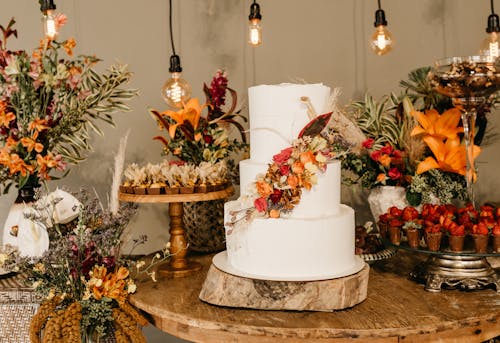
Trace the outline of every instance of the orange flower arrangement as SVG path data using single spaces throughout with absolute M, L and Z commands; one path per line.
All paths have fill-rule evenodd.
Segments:
M 6 27 L 0 26 L 3 36 L 0 40 L 0 185 L 4 193 L 13 185 L 22 188 L 27 184 L 34 188 L 42 181 L 65 176 L 68 164 L 76 164 L 84 160 L 84 152 L 90 149 L 90 129 L 102 134 L 97 125 L 98 119 L 113 124 L 112 113 L 129 110 L 124 101 L 136 95 L 136 91 L 121 88 L 123 84 L 129 81 L 131 75 L 124 66 L 113 66 L 103 75 L 98 74 L 91 68 L 99 59 L 89 56 L 79 56 L 73 59 L 65 59 L 59 50 L 64 49 L 67 56 L 72 56 L 76 44 L 75 40 L 71 38 L 61 42 L 44 38 L 31 54 L 23 50 L 11 51 L 6 48 L 8 38 L 13 35 L 17 37 L 17 30 L 13 30 L 14 18 Z M 56 25 L 62 26 L 67 20 L 63 14 L 56 14 Z

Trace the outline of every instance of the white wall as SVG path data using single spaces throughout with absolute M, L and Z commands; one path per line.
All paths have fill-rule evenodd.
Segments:
M 361 98 L 366 91 L 378 96 L 399 90 L 398 83 L 412 69 L 433 63 L 435 59 L 448 56 L 475 54 L 483 37 L 489 10 L 489 1 L 451 0 L 384 0 L 382 4 L 397 44 L 392 52 L 385 56 L 376 56 L 368 49 L 367 40 L 372 33 L 376 1 L 356 0 L 261 0 L 264 32 L 264 45 L 255 49 L 246 45 L 246 24 L 251 0 L 174 0 L 174 29 L 176 48 L 181 57 L 185 78 L 192 84 L 194 96 L 203 98 L 202 83 L 207 82 L 218 67 L 225 67 L 229 73 L 230 85 L 239 92 L 240 101 L 246 101 L 246 88 L 255 84 L 284 82 L 301 79 L 311 82 L 323 82 L 332 87 L 343 87 L 342 103 Z M 61 34 L 63 38 L 74 37 L 77 41 L 77 52 L 96 55 L 104 60 L 98 68 L 103 68 L 116 61 L 127 63 L 135 74 L 131 86 L 140 89 L 140 95 L 131 102 L 132 112 L 116 116 L 117 128 L 105 127 L 105 137 L 94 137 L 94 149 L 87 161 L 73 168 L 69 177 L 52 185 L 65 185 L 75 189 L 82 185 L 95 187 L 104 200 L 109 188 L 113 155 L 117 148 L 119 139 L 128 128 L 132 129 L 127 152 L 127 162 L 160 161 L 161 145 L 150 139 L 158 130 L 146 111 L 148 107 L 166 109 L 160 95 L 160 88 L 168 76 L 168 62 L 170 54 L 168 23 L 168 0 L 129 1 L 67 0 L 56 2 L 59 11 L 66 13 L 69 19 Z M 37 45 L 40 35 L 40 14 L 37 1 L 2 0 L 0 23 L 6 24 L 12 15 L 16 19 L 20 39 L 8 41 L 11 49 L 30 49 Z M 130 228 L 132 236 L 146 231 L 151 240 L 143 251 L 156 250 L 168 237 L 166 208 L 162 205 L 142 205 L 140 212 Z M 485 147 L 479 161 L 479 200 L 495 200 L 499 197 L 493 190 L 499 189 L 495 174 L 495 146 Z M 4 220 L 7 211 L 15 196 L 14 191 L 0 198 L 0 223 Z M 345 202 L 355 201 L 344 190 Z M 496 121 L 495 112 L 490 117 L 492 124 Z
M 194 96 L 203 98 L 202 82 L 207 82 L 218 67 L 225 67 L 229 73 L 230 85 L 239 92 L 240 99 L 246 99 L 246 87 L 256 84 L 286 82 L 297 78 L 312 82 L 323 82 L 332 87 L 343 87 L 342 102 L 360 98 L 367 91 L 379 96 L 398 89 L 398 82 L 413 68 L 432 64 L 436 58 L 475 54 L 483 37 L 489 10 L 489 0 L 382 0 L 391 31 L 397 42 L 393 52 L 385 56 L 376 56 L 368 49 L 367 40 L 372 33 L 376 0 L 260 0 L 263 18 L 264 44 L 255 50 L 246 45 L 246 24 L 251 0 L 174 0 L 174 30 L 177 50 L 181 57 L 185 78 L 192 84 Z M 134 73 L 132 85 L 140 90 L 140 96 L 132 101 L 132 112 L 116 116 L 117 128 L 105 128 L 105 137 L 94 137 L 94 149 L 87 161 L 72 169 L 71 175 L 64 180 L 50 185 L 65 185 L 77 190 L 81 186 L 94 187 L 104 199 L 109 187 L 113 156 L 120 138 L 128 128 L 132 129 L 127 152 L 127 163 L 160 161 L 161 145 L 150 139 L 158 130 L 146 111 L 149 106 L 162 110 L 166 108 L 160 96 L 160 88 L 168 76 L 168 61 L 170 55 L 167 0 L 84 0 L 57 0 L 58 10 L 68 15 L 69 22 L 62 32 L 62 38 L 73 37 L 77 40 L 77 53 L 94 54 L 103 59 L 102 68 L 117 60 L 128 64 Z M 11 16 L 16 18 L 19 39 L 9 41 L 11 49 L 30 49 L 38 44 L 41 33 L 39 6 L 36 0 L 1 0 L 0 23 L 6 25 Z M 142 205 L 139 214 L 130 227 L 130 235 L 146 233 L 151 237 L 143 252 L 157 249 L 168 240 L 167 209 L 164 205 Z M 500 142 L 484 149 L 479 161 L 479 201 L 500 199 L 500 182 L 496 176 L 500 161 L 494 158 Z M 0 196 L 0 224 L 4 220 L 15 193 Z M 355 201 L 345 189 L 345 201 Z M 491 123 L 497 121 L 495 112 L 490 115 Z

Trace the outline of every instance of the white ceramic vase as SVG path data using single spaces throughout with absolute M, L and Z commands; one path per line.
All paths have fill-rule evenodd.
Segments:
M 406 199 L 406 190 L 404 187 L 394 186 L 381 186 L 372 189 L 368 197 L 368 202 L 375 222 L 377 222 L 380 215 L 386 213 L 390 207 L 395 206 L 401 209 L 410 205 Z

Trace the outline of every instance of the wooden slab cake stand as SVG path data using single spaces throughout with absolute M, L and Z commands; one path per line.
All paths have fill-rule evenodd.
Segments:
M 188 275 L 201 269 L 201 265 L 196 262 L 189 261 L 186 256 L 188 250 L 188 246 L 183 223 L 183 202 L 194 202 L 215 200 L 229 197 L 234 194 L 234 189 L 232 185 L 222 190 L 204 193 L 179 194 L 143 195 L 125 193 L 119 192 L 119 199 L 122 201 L 138 203 L 168 203 L 169 207 L 170 227 L 169 231 L 170 235 L 170 251 L 172 255 L 169 263 L 159 268 L 158 272 L 164 275 L 176 277 L 183 277 Z

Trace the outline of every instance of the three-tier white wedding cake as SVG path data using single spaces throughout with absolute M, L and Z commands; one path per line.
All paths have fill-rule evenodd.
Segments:
M 226 226 L 227 257 L 225 263 L 214 263 L 237 275 L 270 280 L 321 280 L 341 277 L 355 273 L 362 269 L 364 262 L 354 254 L 355 233 L 354 210 L 340 203 L 340 161 L 334 160 L 328 164 L 325 173 L 318 172 L 318 182 L 308 191 L 304 189 L 299 203 L 288 216 L 279 218 L 254 218 L 244 226 L 234 227 Z M 265 173 L 273 156 L 285 148 L 290 146 L 301 130 L 310 120 L 307 113 L 307 106 L 301 101 L 301 97 L 308 97 L 314 108 L 320 113 L 324 113 L 330 93 L 330 88 L 322 84 L 280 84 L 278 85 L 261 85 L 249 88 L 250 134 L 250 159 L 240 162 L 240 185 L 241 197 L 247 196 L 258 174 Z M 226 203 L 225 214 L 225 223 L 230 220 L 230 212 L 241 209 L 241 200 Z

